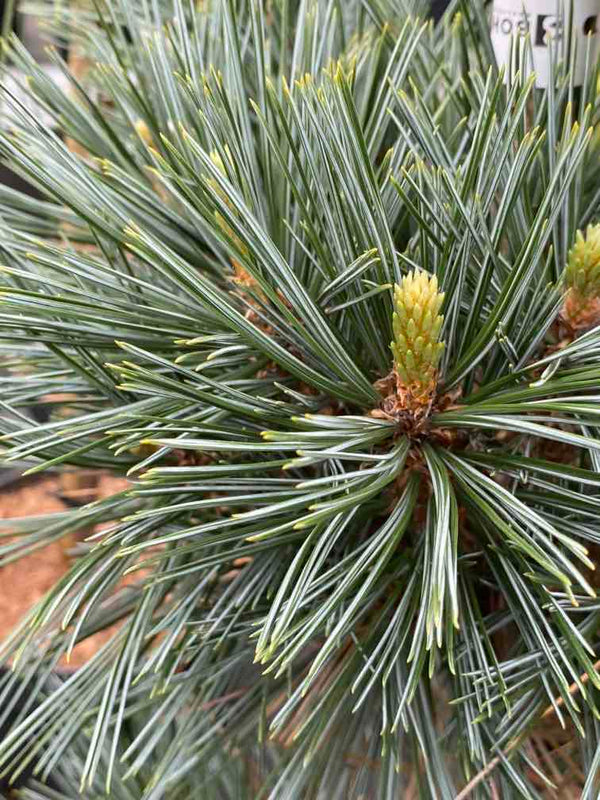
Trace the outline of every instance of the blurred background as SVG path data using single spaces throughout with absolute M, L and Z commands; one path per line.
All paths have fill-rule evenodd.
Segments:
M 45 49 L 46 45 L 36 17 L 20 9 L 26 5 L 15 0 L 0 0 L 0 21 L 3 36 L 13 32 L 17 34 L 23 43 L 40 64 L 44 65 L 47 71 L 58 84 L 62 84 L 66 91 L 66 82 L 64 76 L 58 68 L 51 64 Z M 17 189 L 32 191 L 23 180 L 1 164 L 0 169 L 0 182 Z M 11 69 L 11 77 L 5 86 L 23 102 L 24 95 L 20 88 L 21 81 L 26 78 Z M 7 110 L 7 104 L 0 99 L 0 110 L 4 115 Z M 52 123 L 47 117 L 47 125 Z M 69 56 L 65 51 L 64 55 Z

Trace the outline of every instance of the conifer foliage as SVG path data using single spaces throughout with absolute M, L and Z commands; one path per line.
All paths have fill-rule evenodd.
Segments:
M 0 650 L 7 671 L 0 685 L 0 724 L 13 726 L 0 744 L 1 769 L 11 780 L 34 765 L 36 776 L 24 798 L 206 798 L 521 798 L 568 795 L 565 781 L 581 774 L 581 797 L 596 798 L 600 760 L 600 607 L 594 568 L 600 556 L 600 349 L 598 69 L 588 58 L 585 86 L 575 88 L 569 63 L 555 63 L 550 90 L 536 89 L 534 76 L 506 81 L 494 63 L 484 2 L 456 0 L 438 27 L 427 19 L 428 3 L 415 0 L 95 0 L 69 5 L 50 1 L 31 4 L 53 40 L 83 54 L 89 67 L 65 95 L 13 39 L 4 54 L 26 77 L 27 105 L 4 90 L 11 111 L 0 132 L 1 157 L 39 189 L 41 200 L 0 187 L 2 290 L 0 309 L 0 419 L 3 461 L 31 473 L 94 467 L 128 478 L 122 493 L 54 515 L 3 521 L 2 564 L 91 527 L 71 568 Z M 66 675 L 55 668 L 75 645 L 101 629 L 112 633 L 86 667 Z M 48 409 L 49 422 L 37 423 L 29 411 L 34 404 Z

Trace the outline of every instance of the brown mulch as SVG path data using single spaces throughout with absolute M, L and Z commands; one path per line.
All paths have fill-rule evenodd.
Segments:
M 69 551 L 75 543 L 73 539 L 65 538 L 10 564 L 0 568 L 0 642 L 8 635 L 31 607 L 44 595 L 69 568 L 72 562 Z M 72 488 L 64 477 L 50 477 L 6 487 L 0 493 L 0 519 L 40 515 L 62 511 L 68 507 L 60 496 L 65 494 L 90 500 L 108 496 L 123 489 L 127 484 L 125 480 L 100 473 L 89 484 L 96 484 L 89 490 L 90 496 L 86 497 L 87 491 Z M 113 630 L 109 629 L 89 638 L 75 647 L 68 666 L 75 668 L 85 663 L 112 635 Z

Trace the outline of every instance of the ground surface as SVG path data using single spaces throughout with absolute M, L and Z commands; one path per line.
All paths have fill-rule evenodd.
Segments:
M 74 542 L 63 540 L 38 551 L 16 562 L 0 568 L 0 641 L 6 637 L 29 609 L 36 603 L 69 568 L 71 562 L 68 550 Z M 45 514 L 64 510 L 67 506 L 61 498 L 65 493 L 75 496 L 86 493 L 66 486 L 64 480 L 58 477 L 50 477 L 39 480 L 14 484 L 3 488 L 0 494 L 0 519 Z M 76 667 L 86 662 L 107 639 L 112 631 L 107 631 L 90 638 L 75 648 L 69 666 Z M 97 485 L 93 490 L 94 498 L 109 495 L 123 487 L 124 481 L 105 475 L 99 475 Z

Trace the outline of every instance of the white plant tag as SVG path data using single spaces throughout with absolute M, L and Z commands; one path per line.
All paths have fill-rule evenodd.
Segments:
M 528 61 L 531 68 L 531 53 L 533 57 L 533 69 L 536 74 L 536 85 L 541 88 L 548 88 L 550 76 L 550 47 L 555 62 L 565 57 L 565 50 L 568 39 L 565 29 L 573 13 L 574 41 L 577 54 L 574 81 L 575 85 L 582 85 L 584 81 L 588 42 L 591 36 L 590 55 L 593 64 L 598 55 L 600 39 L 600 0 L 494 0 L 492 15 L 491 37 L 499 67 L 506 66 L 508 73 L 514 40 L 529 35 L 531 42 Z

